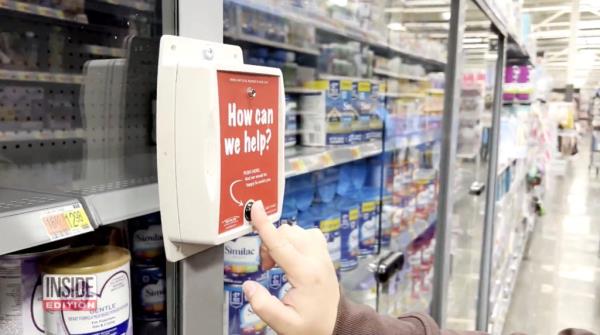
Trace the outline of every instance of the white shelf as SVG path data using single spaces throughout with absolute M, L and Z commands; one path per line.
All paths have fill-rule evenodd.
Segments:
M 397 99 L 408 98 L 412 98 L 416 99 L 420 98 L 424 98 L 427 96 L 426 95 L 422 93 L 408 92 L 386 92 L 382 94 L 386 97 Z
M 416 146 L 431 142 L 439 139 L 441 128 L 435 128 L 433 129 L 429 129 L 416 133 L 410 134 L 405 136 L 401 136 L 386 140 L 385 149 L 387 151 L 394 151 Z
M 382 152 L 382 143 L 374 141 L 355 145 L 333 146 L 323 148 L 315 147 L 293 147 L 286 151 L 286 158 L 285 162 L 286 178 L 323 169 L 361 159 L 377 155 Z
M 375 68 L 374 70 L 373 68 L 373 73 L 377 75 L 395 79 L 403 80 L 422 81 L 429 81 L 428 77 L 422 76 L 417 76 L 405 74 L 398 73 L 384 69 L 379 68 Z
M 46 72 L 26 71 L 4 70 L 0 70 L 0 80 L 22 81 L 27 82 L 42 82 L 49 83 L 72 84 L 79 84 L 83 83 L 83 77 L 82 75 Z
M 317 56 L 321 53 L 317 48 L 309 48 L 298 46 L 292 44 L 279 42 L 256 36 L 253 36 L 241 33 L 236 34 L 234 33 L 225 33 L 224 36 L 235 40 L 253 43 L 265 46 L 287 50 Z
M 285 93 L 294 94 L 320 94 L 324 92 L 323 90 L 319 90 L 301 87 L 285 87 Z

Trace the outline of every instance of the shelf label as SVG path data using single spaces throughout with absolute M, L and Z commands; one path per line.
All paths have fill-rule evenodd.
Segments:
M 321 161 L 324 166 L 332 166 L 334 165 L 334 161 L 329 152 L 326 152 L 321 155 Z
M 306 171 L 307 169 L 305 164 L 303 160 L 301 159 L 291 159 L 290 162 L 291 167 L 292 171 L 299 173 L 307 172 Z
M 351 155 L 353 159 L 357 159 L 361 158 L 361 152 L 360 147 L 355 147 L 351 148 Z
M 86 213 L 79 203 L 51 209 L 49 209 L 42 214 L 42 222 L 51 240 L 56 240 L 88 232 L 93 230 L 93 228 Z

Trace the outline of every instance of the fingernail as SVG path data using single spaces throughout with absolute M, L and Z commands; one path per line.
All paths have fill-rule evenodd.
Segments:
M 243 283 L 243 290 L 247 300 L 250 300 L 256 291 L 257 289 L 257 283 L 253 281 L 247 281 Z

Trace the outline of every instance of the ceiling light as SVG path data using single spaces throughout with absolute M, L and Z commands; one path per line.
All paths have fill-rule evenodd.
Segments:
M 448 21 L 446 20 L 450 20 L 451 16 L 451 13 L 449 12 L 445 12 L 441 13 L 441 19 Z
M 399 22 L 391 22 L 387 25 L 388 29 L 395 31 L 406 31 L 406 27 L 401 23 Z

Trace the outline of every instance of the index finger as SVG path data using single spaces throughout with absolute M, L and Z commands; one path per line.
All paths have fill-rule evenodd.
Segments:
M 288 276 L 294 277 L 303 267 L 302 262 L 304 258 L 294 246 L 290 242 L 285 235 L 276 229 L 274 225 L 270 223 L 261 200 L 253 204 L 251 211 L 251 221 L 261 238 L 261 239 L 268 249 L 270 254 L 277 264 L 285 271 Z

